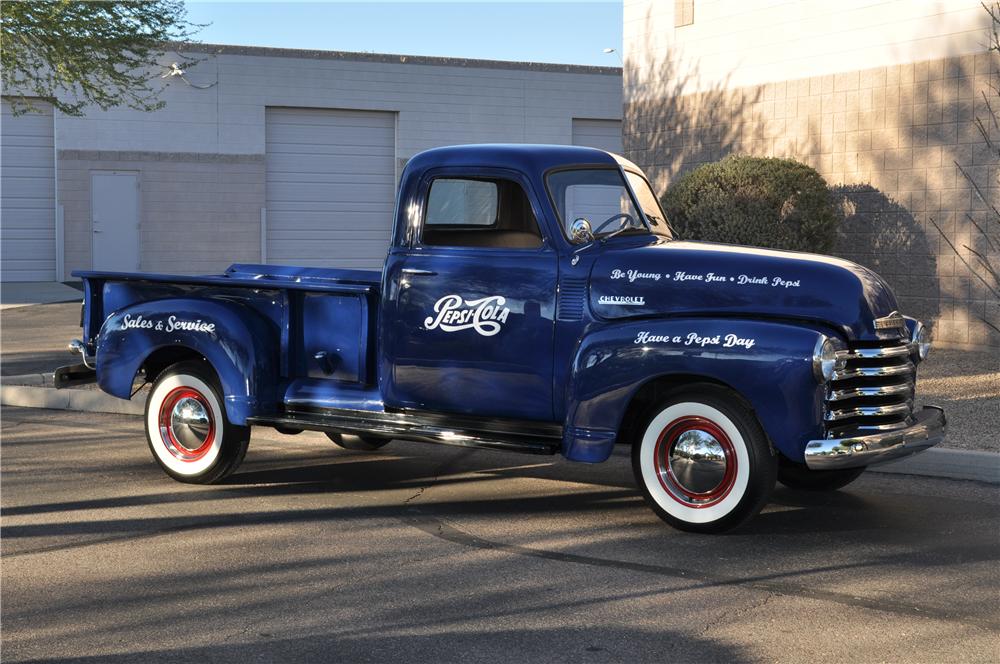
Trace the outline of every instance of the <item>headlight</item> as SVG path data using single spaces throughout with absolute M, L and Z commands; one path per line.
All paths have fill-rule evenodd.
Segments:
M 931 346 L 931 334 L 929 328 L 918 322 L 914 329 L 911 341 L 916 350 L 917 355 L 920 361 L 926 360 Z
M 813 369 L 816 379 L 821 383 L 826 383 L 833 379 L 835 371 L 842 369 L 846 363 L 846 359 L 838 358 L 838 351 L 846 349 L 845 344 L 838 339 L 821 335 L 816 344 L 813 357 Z

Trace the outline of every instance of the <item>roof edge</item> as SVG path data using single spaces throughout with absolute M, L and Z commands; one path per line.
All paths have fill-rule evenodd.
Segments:
M 240 55 L 366 62 L 392 64 L 404 64 L 514 70 L 560 73 L 610 75 L 622 76 L 622 68 L 618 67 L 478 59 L 397 54 L 301 49 L 188 42 L 167 42 L 163 48 L 180 53 L 188 52 L 212 55 Z

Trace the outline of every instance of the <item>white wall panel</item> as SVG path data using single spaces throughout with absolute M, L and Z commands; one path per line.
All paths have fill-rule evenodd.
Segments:
M 0 224 L 0 264 L 2 281 L 51 281 L 56 278 L 55 189 L 53 111 L 50 105 L 36 102 L 36 108 L 42 112 L 14 116 L 8 103 L 4 101 L 2 105 L 2 121 L 0 125 Z

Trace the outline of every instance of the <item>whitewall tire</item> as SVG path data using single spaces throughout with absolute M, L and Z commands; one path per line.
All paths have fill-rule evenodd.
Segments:
M 213 371 L 205 362 L 182 362 L 165 369 L 157 378 L 146 402 L 145 425 L 148 445 L 156 461 L 165 472 L 175 479 L 183 482 L 204 484 L 219 481 L 234 471 L 243 460 L 250 439 L 250 428 L 230 423 L 224 408 L 222 393 Z
M 721 532 L 736 527 L 760 511 L 773 490 L 777 472 L 777 461 L 753 412 L 731 391 L 712 385 L 703 385 L 668 394 L 647 411 L 644 424 L 632 448 L 633 472 L 646 501 L 662 519 L 679 529 L 698 532 Z

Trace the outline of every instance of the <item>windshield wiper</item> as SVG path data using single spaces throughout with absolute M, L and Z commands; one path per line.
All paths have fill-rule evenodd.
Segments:
M 672 237 L 670 238 L 674 240 L 678 239 L 678 235 L 676 231 L 672 226 L 668 220 L 659 217 L 655 215 L 646 214 L 646 217 L 655 224 L 656 223 L 663 223 L 670 232 Z
M 644 223 L 641 227 L 630 224 L 626 224 L 607 234 L 600 237 L 599 240 L 602 244 L 608 240 L 628 230 L 650 230 Z

